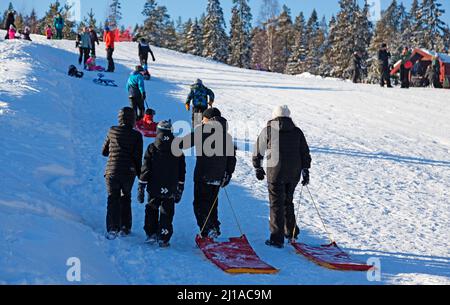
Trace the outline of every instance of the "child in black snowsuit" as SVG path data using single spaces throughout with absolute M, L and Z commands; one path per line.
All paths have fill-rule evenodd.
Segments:
M 142 38 L 139 43 L 138 49 L 139 51 L 139 57 L 141 65 L 142 66 L 148 66 L 148 58 L 149 52 L 152 57 L 152 60 L 155 61 L 155 58 L 153 53 L 149 45 L 144 38 Z
M 180 202 L 184 190 L 185 174 L 185 157 L 180 149 L 179 155 L 174 155 L 174 151 L 172 151 L 172 144 L 174 137 L 172 130 L 172 126 L 170 121 L 163 121 L 158 124 L 157 133 L 157 137 L 154 143 L 149 146 L 145 154 L 140 178 L 138 200 L 140 203 L 144 203 L 144 193 L 146 188 L 149 195 L 148 202 L 146 207 L 145 224 L 144 229 L 147 235 L 146 243 L 153 244 L 158 242 L 160 247 L 168 247 L 171 238 L 173 234 L 173 225 L 172 225 L 175 209 L 175 204 Z

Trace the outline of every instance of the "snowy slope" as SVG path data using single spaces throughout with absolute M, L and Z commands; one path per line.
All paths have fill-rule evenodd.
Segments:
M 381 90 L 378 86 L 362 85 L 305 75 L 297 77 L 237 69 L 203 59 L 155 48 L 157 62 L 151 65 L 153 80 L 147 84 L 150 105 L 157 110 L 157 119 L 190 120 L 183 103 L 190 84 L 199 77 L 216 92 L 218 106 L 228 120 L 240 148 L 237 172 L 228 191 L 244 230 L 258 254 L 269 263 L 281 269 L 279 275 L 226 275 L 206 260 L 195 246 L 194 237 L 197 232 L 192 207 L 192 171 L 196 160 L 188 157 L 188 182 L 182 203 L 176 207 L 175 232 L 170 249 L 160 250 L 143 244 L 144 207 L 133 202 L 134 232 L 130 238 L 109 242 L 103 238 L 106 204 L 103 171 L 106 161 L 100 154 L 102 143 L 109 127 L 115 124 L 118 110 L 128 104 L 124 85 L 130 70 L 136 63 L 136 45 L 132 43 L 118 44 L 116 54 L 117 73 L 111 76 L 119 84 L 119 88 L 102 88 L 91 83 L 95 74 L 89 72 L 82 80 L 66 77 L 67 65 L 77 62 L 76 50 L 73 41 L 50 41 L 34 35 L 34 42 L 0 40 L 0 283 L 66 283 L 66 259 L 79 256 L 82 263 L 82 283 L 179 284 L 369 284 L 365 274 L 330 271 L 317 266 L 295 254 L 291 248 L 276 250 L 263 246 L 268 234 L 268 208 L 266 185 L 254 179 L 249 150 L 275 105 L 289 104 L 295 120 L 304 131 L 312 148 L 313 160 L 311 190 L 316 198 L 327 225 L 340 245 L 363 260 L 373 257 L 381 259 L 382 283 L 409 284 L 450 283 L 450 211 L 449 207 L 450 171 L 450 91 L 423 89 L 399 90 Z M 299 209 L 302 242 L 323 243 L 327 240 L 311 202 L 303 199 Z M 235 236 L 239 233 L 223 193 L 219 206 L 224 236 Z M 105 52 L 99 47 L 100 64 L 105 65 Z

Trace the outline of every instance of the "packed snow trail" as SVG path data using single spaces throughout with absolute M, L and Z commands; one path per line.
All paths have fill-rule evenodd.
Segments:
M 195 244 L 194 237 L 198 231 L 192 209 L 192 174 L 196 159 L 189 156 L 186 190 L 182 201 L 176 209 L 172 247 L 167 250 L 145 246 L 143 233 L 144 206 L 133 202 L 133 233 L 131 237 L 110 242 L 104 239 L 106 200 L 103 172 L 106 161 L 100 153 L 108 128 L 117 123 L 118 109 L 129 104 L 124 86 L 129 73 L 137 63 L 137 44 L 120 42 L 115 49 L 116 73 L 106 75 L 119 83 L 119 88 L 100 87 L 92 83 L 95 72 L 87 72 L 82 80 L 66 76 L 68 66 L 78 60 L 74 41 L 48 41 L 42 36 L 32 36 L 33 42 L 17 41 L 0 41 L 0 159 L 1 168 L 0 199 L 0 283 L 66 283 L 67 257 L 81 258 L 83 283 L 178 284 L 369 284 L 364 273 L 351 273 L 326 270 L 297 255 L 290 247 L 280 250 L 268 248 L 263 243 L 268 236 L 268 209 L 266 185 L 256 181 L 248 152 L 275 105 L 289 104 L 295 120 L 305 133 L 312 149 L 311 188 L 328 226 L 341 246 L 360 259 L 379 257 L 382 265 L 382 283 L 450 283 L 449 229 L 450 149 L 450 91 L 425 89 L 391 90 L 305 75 L 298 77 L 238 69 L 199 58 L 154 47 L 157 62 L 151 64 L 152 81 L 146 83 L 149 105 L 157 111 L 156 119 L 191 120 L 183 105 L 190 84 L 199 77 L 217 94 L 216 104 L 228 120 L 239 146 L 237 171 L 228 190 L 245 232 L 260 258 L 281 270 L 278 275 L 227 275 L 205 259 Z M 318 244 L 327 241 L 311 201 L 304 197 L 300 209 L 301 241 Z M 220 196 L 220 211 L 224 237 L 239 235 L 225 197 Z M 98 63 L 106 66 L 105 54 L 101 45 L 98 49 Z

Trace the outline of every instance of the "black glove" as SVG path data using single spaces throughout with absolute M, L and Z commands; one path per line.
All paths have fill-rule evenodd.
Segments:
M 265 178 L 266 174 L 263 168 L 261 166 L 260 168 L 256 168 L 256 176 L 259 181 L 263 181 Z
M 184 183 L 180 182 L 179 181 L 177 188 L 177 190 L 175 196 L 175 203 L 178 204 L 178 203 L 182 201 L 181 200 L 184 190 Z
M 143 95 L 143 99 L 145 102 L 146 98 L 146 92 L 144 92 Z
M 302 185 L 305 186 L 309 185 L 310 181 L 310 176 L 309 169 L 304 169 L 303 168 L 302 173 L 303 178 Z
M 138 189 L 138 194 L 137 199 L 139 203 L 143 204 L 145 200 L 145 191 L 147 184 L 143 182 L 139 182 Z
M 225 176 L 222 181 L 221 186 L 223 188 L 227 187 L 229 184 L 231 180 L 232 176 L 231 174 L 225 173 Z

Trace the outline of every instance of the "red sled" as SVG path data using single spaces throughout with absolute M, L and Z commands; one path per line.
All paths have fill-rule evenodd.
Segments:
M 203 238 L 199 236 L 196 237 L 196 243 L 207 258 L 209 260 L 221 269 L 227 273 L 234 274 L 276 274 L 279 270 L 269 265 L 260 259 L 249 243 L 245 235 L 241 237 L 235 238 L 230 238 L 228 242 L 216 242 L 210 238 Z
M 145 114 L 143 119 L 137 122 L 135 127 L 137 131 L 139 131 L 144 137 L 151 138 L 156 138 L 157 132 L 157 127 L 158 123 L 153 121 L 153 119 L 154 111 L 150 109 L 150 112 L 149 112 Z M 151 114 L 148 113 L 153 113 Z
M 341 250 L 335 242 L 328 245 L 318 246 L 310 246 L 305 244 L 299 243 L 292 243 L 292 245 L 296 250 L 300 254 L 306 257 L 306 258 L 319 265 L 329 269 L 345 271 L 367 271 L 374 267 L 370 266 L 364 263 L 353 260 L 350 255 Z

